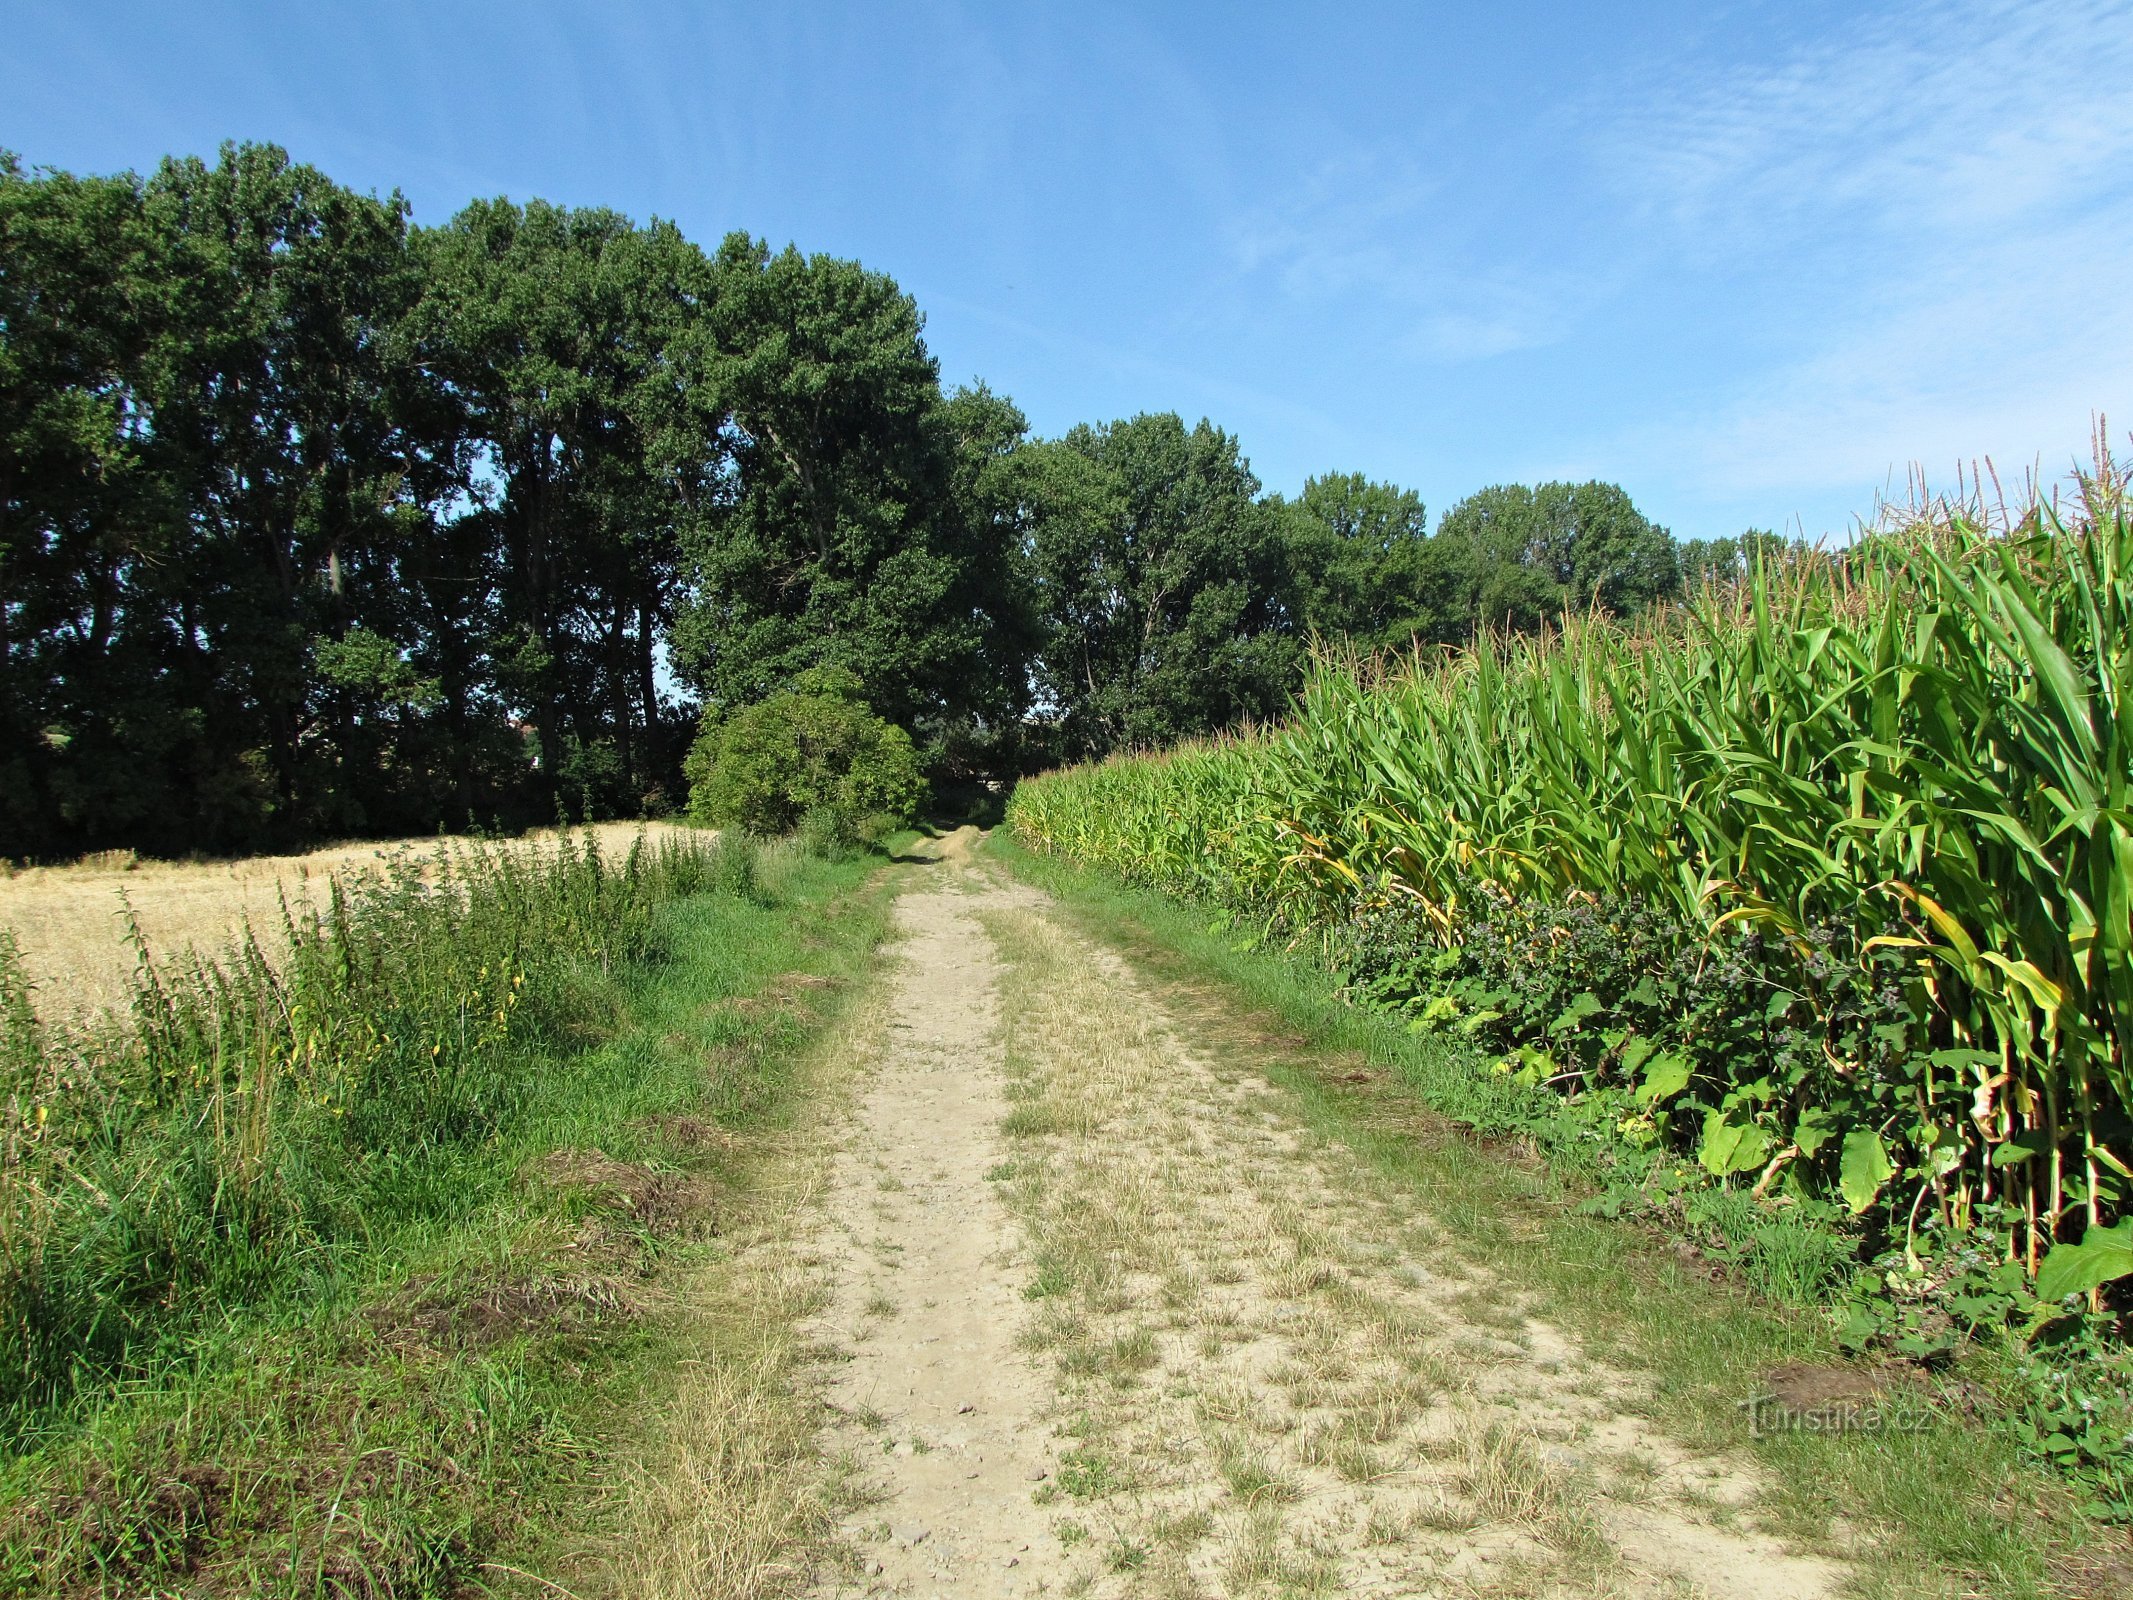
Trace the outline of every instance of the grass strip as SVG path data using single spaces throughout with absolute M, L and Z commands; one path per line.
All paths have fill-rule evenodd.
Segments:
M 1826 1317 L 1761 1297 L 1734 1275 L 1638 1225 L 1578 1213 L 1582 1190 L 1510 1141 L 1481 1142 L 1436 1113 L 1433 1088 L 1451 1096 L 1472 1071 L 1439 1040 L 1411 1035 L 1394 1019 L 1345 1005 L 1329 972 L 1243 938 L 1210 910 L 1123 884 L 1114 875 L 1036 853 L 995 832 L 986 853 L 1055 896 L 1078 927 L 1124 954 L 1154 981 L 1201 1048 L 1245 1057 L 1291 1093 L 1306 1125 L 1355 1149 L 1437 1218 L 1462 1256 L 1513 1279 L 1533 1294 L 1532 1312 L 1578 1337 L 1592 1354 L 1648 1375 L 1654 1420 L 1698 1449 L 1747 1451 L 1765 1467 L 1770 1487 L 1760 1511 L 1777 1533 L 1851 1562 L 1864 1595 L 2019 1597 L 2124 1592 L 2133 1564 L 2122 1534 L 2089 1521 L 2060 1483 L 2022 1461 L 2008 1440 L 1966 1415 L 1981 1398 L 1958 1374 L 1931 1380 L 1902 1371 L 1860 1374 L 1895 1385 L 1923 1425 L 1904 1429 L 1771 1432 L 1757 1438 L 1743 1403 L 1767 1392 L 1771 1372 L 1787 1366 L 1840 1375 L 1848 1366 Z
M 669 1405 L 690 1374 L 674 1367 L 691 1316 L 760 1180 L 759 1146 L 791 1125 L 797 1071 L 845 1011 L 885 934 L 892 886 L 874 861 L 829 862 L 773 846 L 710 892 L 662 907 L 654 962 L 581 971 L 580 1028 L 530 1065 L 523 1106 L 496 1138 L 467 1152 L 452 1172 L 462 1204 L 419 1208 L 369 1242 L 361 1280 L 312 1305 L 279 1300 L 185 1327 L 182 1347 L 158 1352 L 151 1380 L 111 1385 L 0 1461 L 0 1592 L 39 1595 L 155 1593 L 426 1596 L 554 1592 L 555 1573 L 606 1587 L 620 1580 L 605 1554 L 630 1525 L 626 1474 L 645 1460 L 646 1417 Z

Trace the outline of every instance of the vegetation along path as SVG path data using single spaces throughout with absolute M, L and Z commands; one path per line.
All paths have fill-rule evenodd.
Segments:
M 1586 1353 L 1572 1333 L 1531 1315 L 1515 1256 L 1485 1267 L 1445 1247 L 1446 1226 L 1304 1117 L 1293 1098 L 1243 1060 L 1188 1044 L 1192 1026 L 1120 955 L 1080 933 L 1047 896 L 972 856 L 965 833 L 898 903 L 903 954 L 833 1167 L 812 1250 L 831 1290 L 808 1330 L 825 1355 L 837 1455 L 858 1470 L 843 1531 L 848 1558 L 817 1583 L 818 1594 L 1589 1594 L 1789 1597 L 1839 1593 L 1844 1567 L 1757 1531 L 1758 1467 L 1678 1444 L 1650 1419 L 1646 1380 Z

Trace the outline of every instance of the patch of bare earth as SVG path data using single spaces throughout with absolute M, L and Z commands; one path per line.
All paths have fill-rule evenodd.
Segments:
M 1069 1563 L 1034 1495 L 1057 1465 L 1049 1420 L 1056 1398 L 1048 1375 L 1017 1343 L 1025 1317 L 1019 1229 L 996 1190 L 1007 1143 L 1000 1127 L 1005 1088 L 998 1002 L 1006 974 L 979 916 L 1028 904 L 1029 894 L 982 879 L 964 867 L 968 839 L 951 838 L 922 882 L 898 901 L 900 953 L 850 1125 L 834 1158 L 814 1251 L 831 1284 L 824 1310 L 804 1326 L 825 1361 L 825 1393 L 835 1419 L 831 1444 L 854 1485 L 841 1528 L 842 1562 L 817 1585 L 819 1594 L 1014 1594 L 1039 1592 Z
M 1196 1052 L 1122 960 L 1027 905 L 988 918 L 1010 964 L 1008 1130 L 1018 1138 L 1009 1198 L 1029 1231 L 1034 1309 L 1025 1338 L 1052 1359 L 1057 1389 L 1046 1419 L 1069 1438 L 1046 1505 L 1066 1552 L 1049 1577 L 1065 1592 L 1193 1596 L 1254 1594 L 1806 1597 L 1833 1593 L 1842 1575 L 1829 1563 L 1792 1554 L 1751 1526 L 1758 1484 L 1744 1462 L 1693 1457 L 1645 1421 L 1641 1381 L 1588 1359 L 1571 1336 L 1526 1314 L 1512 1260 L 1491 1275 L 1461 1263 L 1432 1222 L 1340 1147 L 1309 1134 L 1256 1074 Z
M 1598 1364 L 1522 1308 L 1515 1261 L 1487 1274 L 1460 1263 L 1431 1222 L 1339 1146 L 1317 1140 L 1257 1075 L 1192 1048 L 1124 961 L 1060 925 L 1041 896 L 953 858 L 901 901 L 902 963 L 884 1007 L 884 1034 L 833 1166 L 815 1252 L 832 1288 L 808 1330 L 823 1357 L 848 1496 L 841 1568 L 816 1580 L 815 1594 L 1683 1596 L 1792 1600 L 1835 1593 L 1841 1571 L 1788 1550 L 1753 1527 L 1758 1482 L 1744 1462 L 1694 1457 L 1648 1423 L 1640 1379 Z

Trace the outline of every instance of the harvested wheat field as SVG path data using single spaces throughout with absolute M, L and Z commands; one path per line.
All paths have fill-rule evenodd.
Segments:
M 152 951 L 166 957 L 191 948 L 207 954 L 222 951 L 249 924 L 269 949 L 279 930 L 283 895 L 294 905 L 314 901 L 327 880 L 380 870 L 396 861 L 426 862 L 449 850 L 494 844 L 469 837 L 346 843 L 303 854 L 195 863 L 143 861 L 126 852 L 106 852 L 67 866 L 31 868 L 0 878 L 0 928 L 14 935 L 36 992 L 36 1007 L 47 1020 L 85 1020 L 127 1003 L 135 959 L 125 917 L 130 906 Z M 624 853 L 641 830 L 651 836 L 680 827 L 670 823 L 613 822 L 590 828 L 603 852 Z M 555 840 L 554 830 L 541 830 L 507 843 L 506 848 L 527 848 Z

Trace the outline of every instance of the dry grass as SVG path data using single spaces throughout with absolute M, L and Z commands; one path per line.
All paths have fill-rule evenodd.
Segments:
M 1709 1526 L 1676 1482 L 1686 1458 L 1635 1414 L 1639 1384 L 1591 1362 L 1528 1319 L 1513 1271 L 1454 1270 L 1435 1221 L 1385 1204 L 1373 1173 L 1296 1121 L 1243 1058 L 1190 1046 L 1126 965 L 1039 912 L 1016 909 L 986 916 L 1016 979 L 1003 987 L 1015 1162 L 1005 1193 L 1031 1235 L 1029 1345 L 1053 1357 L 1060 1429 L 1101 1443 L 1107 1472 L 1070 1492 L 1110 1535 L 1109 1556 L 1077 1555 L 1072 1581 L 1091 1595 L 1391 1596 L 1421 1593 L 1540 1597 L 1679 1593 L 1688 1573 L 1784 1569 L 1786 1594 L 1824 1593 L 1820 1568 L 1792 1568 L 1772 1545 Z M 1665 1548 L 1618 1549 L 1611 1527 L 1616 1459 L 1649 1457 L 1635 1491 L 1640 1516 L 1666 1532 Z
M 883 1027 L 879 997 L 843 1017 L 804 1065 L 798 1124 L 749 1139 L 736 1154 L 749 1176 L 740 1189 L 750 1200 L 726 1232 L 727 1251 L 708 1261 L 672 1297 L 673 1385 L 649 1411 L 615 1511 L 615 1536 L 589 1588 L 619 1600 L 760 1600 L 793 1592 L 827 1560 L 837 1514 L 855 1502 L 849 1464 L 827 1457 L 817 1433 L 824 1416 L 820 1393 L 804 1370 L 811 1356 L 799 1323 L 819 1311 L 825 1289 L 801 1242 L 826 1177 L 825 1122 L 838 1108 L 834 1076 L 842 1064 L 859 1058 Z M 872 1429 L 888 1419 L 873 1412 L 859 1420 Z
M 316 900 L 328 879 L 378 870 L 396 858 L 430 860 L 446 848 L 467 848 L 478 841 L 457 837 L 338 845 L 303 855 L 257 857 L 202 863 L 140 861 L 127 852 L 103 852 L 70 866 L 18 870 L 0 877 L 0 928 L 14 933 L 37 992 L 38 1009 L 49 1020 L 83 1020 L 128 1003 L 135 958 L 126 934 L 125 907 L 130 904 L 153 951 L 173 956 L 190 947 L 209 954 L 226 946 L 249 923 L 265 943 L 280 927 L 280 897 L 285 894 L 293 904 Z M 625 853 L 637 832 L 680 831 L 677 824 L 606 823 L 592 828 L 603 852 Z M 519 847 L 554 839 L 552 829 L 513 842 Z
M 738 1600 L 789 1589 L 831 1521 L 818 1487 L 822 1470 L 809 1411 L 794 1400 L 793 1343 L 787 1317 L 776 1316 L 758 1330 L 729 1329 L 740 1348 L 711 1348 L 685 1375 L 660 1415 L 659 1435 L 631 1484 L 616 1554 L 615 1592 L 643 1600 Z M 775 1284 L 757 1285 L 776 1300 Z

